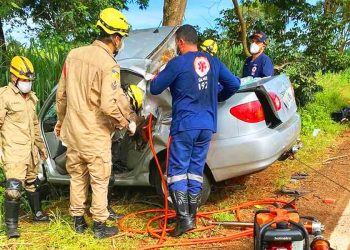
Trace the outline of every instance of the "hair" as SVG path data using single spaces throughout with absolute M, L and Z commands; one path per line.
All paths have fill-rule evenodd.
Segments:
M 121 36 L 117 33 L 113 34 L 109 34 L 104 31 L 101 27 L 97 27 L 99 28 L 99 34 L 97 39 L 103 42 L 107 43 L 111 42 L 111 35 L 114 39 L 115 36 L 119 36 L 121 39 Z
M 187 25 L 182 25 L 176 32 L 176 38 L 177 40 L 182 39 L 188 43 L 197 45 L 198 43 L 198 37 L 196 29 L 191 25 L 185 24 Z

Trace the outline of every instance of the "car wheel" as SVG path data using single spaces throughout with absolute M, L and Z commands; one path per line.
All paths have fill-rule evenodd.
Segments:
M 203 176 L 203 183 L 201 201 L 200 205 L 201 205 L 205 204 L 209 197 L 211 192 L 211 183 L 206 173 L 204 173 Z M 157 170 L 154 172 L 156 175 L 154 179 L 155 181 L 155 186 L 157 194 L 160 196 L 161 201 L 162 205 L 164 201 L 164 192 L 158 170 Z M 161 167 L 165 178 L 166 178 L 165 170 L 166 168 L 166 160 L 160 160 Z M 169 206 L 173 207 L 172 206 L 172 201 L 170 196 L 168 194 L 168 198 Z

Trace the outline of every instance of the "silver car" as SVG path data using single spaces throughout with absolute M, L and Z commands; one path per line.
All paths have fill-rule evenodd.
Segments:
M 267 167 L 278 159 L 286 159 L 290 152 L 295 152 L 298 148 L 297 142 L 300 133 L 301 121 L 298 114 L 293 89 L 287 75 L 281 75 L 242 84 L 238 93 L 218 105 L 218 129 L 212 140 L 205 167 L 202 203 L 206 201 L 209 196 L 212 184 L 225 180 L 259 171 Z M 145 91 L 143 107 L 139 114 L 146 117 L 151 113 L 155 115 L 153 130 L 153 137 L 155 148 L 165 175 L 166 157 L 166 150 L 171 120 L 171 96 L 169 90 L 165 91 L 160 96 L 152 96 L 147 89 L 147 81 L 148 73 L 162 68 L 169 59 L 175 55 L 176 48 L 174 35 L 177 27 L 159 27 L 161 28 L 136 30 L 131 32 L 130 36 L 126 38 L 124 50 L 118 54 L 117 59 L 121 67 L 122 86 L 126 87 L 131 84 L 136 84 Z M 113 143 L 112 147 L 114 184 L 120 186 L 154 186 L 159 194 L 163 194 L 160 179 L 154 159 L 148 144 L 141 135 L 130 137 L 123 131 L 117 131 L 113 136 Z M 40 114 L 40 124 L 43 137 L 49 152 L 49 158 L 44 162 L 41 176 L 51 183 L 68 184 L 69 180 L 65 165 L 66 159 L 66 149 L 54 134 L 54 127 L 57 120 L 55 106 L 56 87 L 52 92 L 42 107 Z

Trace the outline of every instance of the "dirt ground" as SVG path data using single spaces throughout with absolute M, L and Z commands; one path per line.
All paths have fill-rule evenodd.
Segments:
M 305 180 L 292 181 L 287 184 L 287 187 L 299 190 L 305 193 L 296 200 L 296 205 L 300 214 L 305 215 L 313 216 L 320 220 L 325 226 L 325 230 L 324 235 L 328 240 L 350 198 L 350 192 L 341 187 L 307 167 L 301 162 L 299 162 L 303 167 L 308 175 Z M 347 132 L 339 137 L 337 144 L 329 149 L 327 155 L 320 159 L 318 164 L 310 165 L 311 167 L 316 169 L 320 172 L 346 188 L 350 190 L 350 132 Z M 250 200 L 265 198 L 280 198 L 288 200 L 292 200 L 295 196 L 283 195 L 276 191 L 276 187 L 275 180 L 279 178 L 280 173 L 280 169 L 284 165 L 280 163 L 276 163 L 267 169 L 259 173 L 253 174 L 240 180 L 234 179 L 225 183 L 226 187 L 226 195 L 229 191 L 230 185 L 239 182 L 246 188 L 244 192 L 240 191 L 232 191 L 237 195 L 242 195 L 245 199 Z M 245 239 L 244 240 L 212 245 L 208 248 L 219 249 L 235 249 L 244 250 L 253 249 L 253 239 Z M 332 204 L 325 204 L 324 199 L 333 199 L 336 201 Z M 217 199 L 209 201 L 214 205 Z M 198 249 L 203 249 L 208 247 L 201 247 L 197 246 Z

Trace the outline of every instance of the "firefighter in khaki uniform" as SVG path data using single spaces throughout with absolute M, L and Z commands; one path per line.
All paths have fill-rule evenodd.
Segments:
M 38 189 L 37 170 L 37 166 L 39 162 L 38 152 L 44 161 L 47 157 L 46 150 L 42 139 L 40 133 L 36 111 L 36 104 L 38 100 L 34 92 L 31 91 L 32 83 L 34 79 L 34 69 L 32 63 L 26 58 L 22 56 L 16 56 L 11 60 L 10 71 L 11 82 L 7 86 L 0 88 L 0 140 L 1 150 L 0 154 L 6 179 L 5 202 L 5 217 L 6 231 L 8 238 L 16 238 L 20 236 L 18 229 L 18 216 L 22 186 L 25 188 L 31 209 L 34 215 L 32 221 L 49 221 L 48 216 L 44 215 L 41 209 L 40 199 Z
M 93 220 L 93 230 L 95 238 L 103 238 L 118 234 L 118 228 L 106 226 L 106 221 L 109 216 L 107 208 L 107 196 L 108 184 L 111 173 L 111 133 L 116 129 L 128 128 L 129 135 L 134 135 L 136 128 L 136 122 L 138 118 L 131 108 L 129 101 L 120 85 L 120 68 L 114 58 L 114 54 L 123 46 L 123 37 L 128 35 L 129 25 L 124 15 L 114 8 L 108 8 L 101 11 L 97 25 L 100 29 L 100 37 L 90 45 L 74 49 L 69 53 L 63 67 L 61 78 L 58 86 L 56 100 L 58 120 L 55 129 L 56 133 L 67 146 L 67 170 L 71 177 L 70 188 L 70 213 L 74 218 L 74 228 L 77 233 L 83 233 L 87 227 L 84 216 L 89 183 L 92 189 L 92 200 L 90 210 Z

